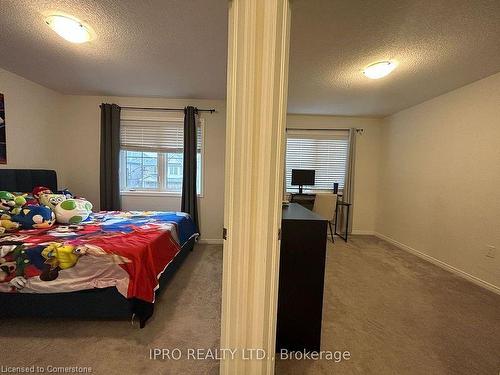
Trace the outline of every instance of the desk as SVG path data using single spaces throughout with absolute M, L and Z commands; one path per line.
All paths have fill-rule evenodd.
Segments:
M 316 194 L 312 193 L 290 193 L 290 202 L 299 204 L 310 210 L 312 210 L 314 206 L 314 203 Z
M 337 235 L 341 238 L 346 242 L 347 242 L 348 234 L 349 220 L 350 208 L 351 204 L 347 202 L 341 201 L 343 200 L 338 200 L 337 203 L 335 216 L 334 231 L 335 235 Z M 343 237 L 342 234 L 337 232 L 337 226 L 339 215 L 339 208 L 344 210 L 344 207 L 346 211 L 345 230 L 345 234 Z
M 277 340 L 276 344 L 277 352 L 281 349 L 315 351 L 320 350 L 324 279 L 328 221 L 311 211 L 296 203 L 290 203 L 288 207 L 283 207 L 281 235 L 280 266 L 277 320 Z
M 335 208 L 335 212 L 334 229 L 332 235 L 332 242 L 333 240 L 333 235 L 337 235 L 341 238 L 346 242 L 348 238 L 348 225 L 347 223 L 344 230 L 344 234 L 341 233 L 342 229 L 338 227 L 338 223 L 339 211 L 344 210 L 346 217 L 346 221 L 348 224 L 350 213 L 351 203 L 345 202 L 343 200 L 343 194 L 337 194 L 337 204 Z M 305 193 L 301 194 L 297 193 L 290 193 L 290 201 L 301 205 L 309 210 L 313 210 L 316 194 L 312 193 Z M 339 232 L 336 231 L 339 230 Z

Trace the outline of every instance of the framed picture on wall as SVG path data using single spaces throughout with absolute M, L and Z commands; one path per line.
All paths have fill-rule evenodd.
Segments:
M 4 98 L 3 94 L 0 94 L 0 164 L 7 164 L 6 143 L 6 132 L 5 111 Z

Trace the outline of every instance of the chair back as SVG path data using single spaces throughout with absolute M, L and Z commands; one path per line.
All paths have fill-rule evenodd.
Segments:
M 337 194 L 325 192 L 326 193 L 316 193 L 314 204 L 313 211 L 324 218 L 330 221 L 334 221 L 336 212 L 337 198 Z

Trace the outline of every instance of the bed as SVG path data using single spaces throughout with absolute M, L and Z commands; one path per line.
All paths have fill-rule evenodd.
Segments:
M 55 279 L 35 273 L 21 290 L 0 282 L 0 317 L 36 317 L 98 319 L 138 319 L 141 329 L 153 314 L 155 299 L 192 249 L 198 235 L 189 214 L 162 212 L 115 211 L 94 213 L 84 224 L 69 229 L 56 226 L 50 229 L 24 230 L 5 234 L 0 237 L 0 246 L 21 245 L 29 256 L 29 266 L 33 268 L 44 259 L 39 256 L 49 244 L 72 246 L 72 254 L 79 253 L 72 268 L 59 270 Z M 0 190 L 22 192 L 30 191 L 36 186 L 45 186 L 54 191 L 58 190 L 55 170 L 0 169 Z M 46 271 L 43 263 L 37 268 Z

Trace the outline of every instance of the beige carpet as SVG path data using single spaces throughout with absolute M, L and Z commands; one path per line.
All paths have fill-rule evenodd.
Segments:
M 328 251 L 322 345 L 324 350 L 348 350 L 351 354 L 351 360 L 338 363 L 331 361 L 277 361 L 277 374 L 373 374 L 378 375 L 403 374 L 480 374 L 497 375 L 500 370 L 500 297 L 478 287 L 373 237 L 353 236 L 348 245 L 338 240 Z M 126 322 L 96 321 L 5 320 L 0 322 L 0 366 L 36 365 L 41 366 L 92 366 L 94 374 L 218 374 L 218 362 L 214 360 L 198 361 L 188 359 L 155 361 L 149 359 L 149 349 L 156 347 L 169 349 L 180 348 L 185 354 L 188 348 L 215 348 L 219 345 L 222 253 L 221 246 L 196 246 L 158 301 L 155 317 L 143 331 Z
M 218 374 L 218 361 L 173 360 L 155 361 L 149 359 L 149 349 L 155 347 L 168 349 L 179 348 L 185 352 L 190 348 L 214 348 L 219 346 L 222 257 L 221 246 L 197 245 L 176 273 L 170 283 L 157 300 L 155 316 L 143 330 L 125 321 L 80 321 L 22 320 L 16 321 L 11 319 L 0 322 L 0 366 L 36 365 L 41 366 L 91 366 L 94 374 L 112 375 L 117 374 Z
M 327 270 L 323 317 L 322 350 L 348 350 L 351 354 L 351 360 L 338 363 L 330 361 L 281 361 L 277 363 L 277 374 L 339 374 L 410 375 L 414 374 L 487 375 L 498 375 L 500 371 L 500 296 L 483 289 L 374 237 L 366 236 L 355 236 L 347 244 L 336 240 L 335 246 L 329 246 L 327 257 Z

